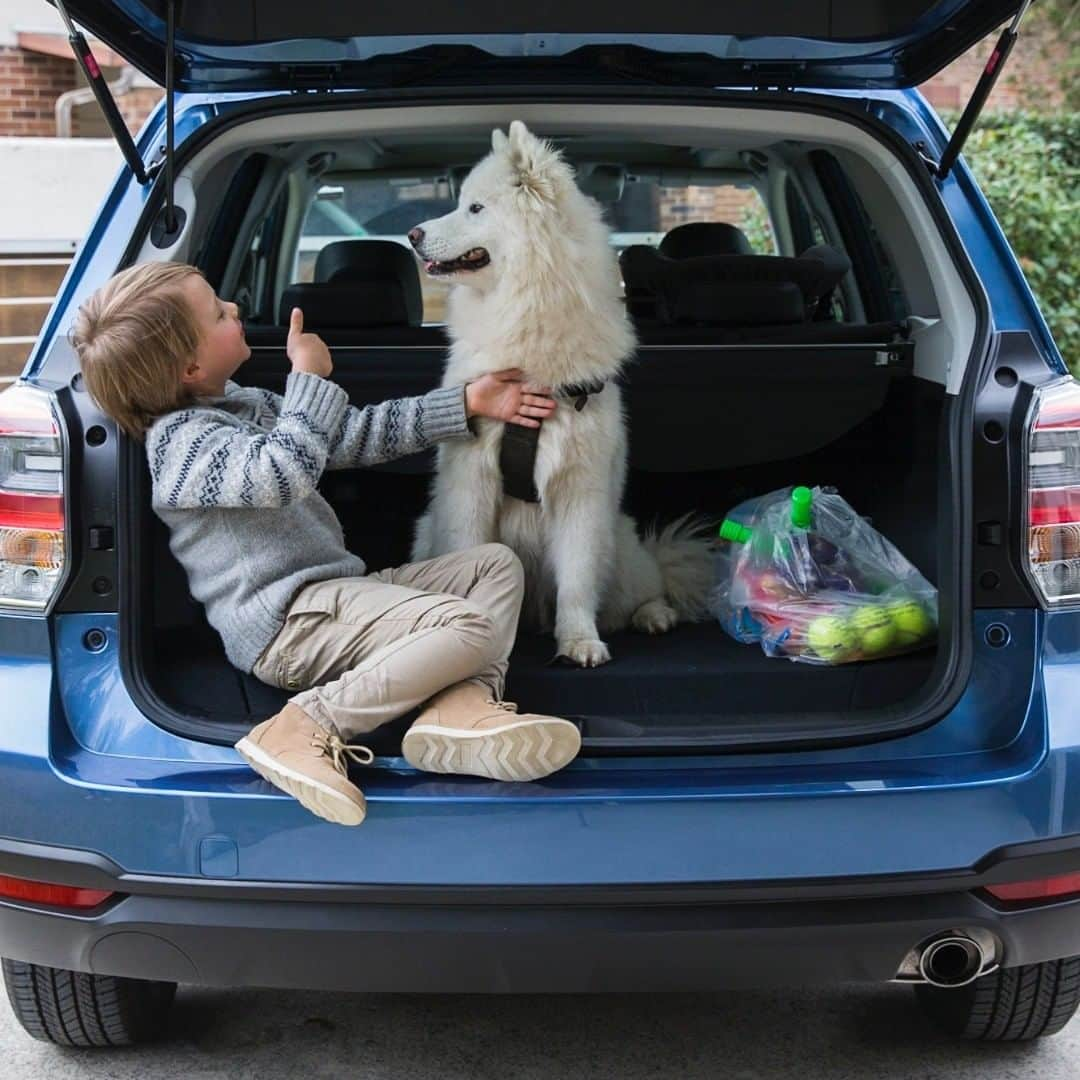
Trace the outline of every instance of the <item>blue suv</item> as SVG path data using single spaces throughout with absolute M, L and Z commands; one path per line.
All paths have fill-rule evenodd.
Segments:
M 20 381 L 0 396 L 0 954 L 14 1011 L 31 1035 L 73 1046 L 112 1046 L 161 1033 L 177 983 L 394 991 L 692 990 L 750 983 L 904 980 L 944 1028 L 964 1037 L 1008 1041 L 1055 1033 L 1076 1011 L 1080 990 L 1080 398 L 1013 255 L 957 151 L 1016 37 L 1020 1 L 705 5 L 500 5 L 388 5 L 58 0 L 57 6 L 171 91 L 135 141 L 125 133 L 84 40 L 72 25 L 72 44 L 116 129 L 126 160 L 68 274 Z M 359 830 L 319 821 L 249 771 L 231 744 L 281 705 L 283 694 L 230 667 L 151 511 L 145 452 L 102 415 L 84 390 L 67 334 L 80 303 L 121 267 L 147 260 L 189 261 L 242 310 L 253 354 L 238 378 L 273 391 L 284 385 L 286 316 L 295 299 L 335 353 L 335 377 L 357 404 L 423 391 L 437 383 L 445 355 L 439 296 L 383 253 L 431 204 L 448 205 L 496 127 L 518 118 L 557 143 L 610 217 L 616 246 L 658 242 L 666 258 L 699 260 L 675 297 L 623 277 L 641 345 L 624 381 L 632 450 L 626 507 L 641 521 L 697 510 L 719 517 L 741 499 L 790 484 L 834 484 L 939 589 L 940 629 L 934 646 L 906 656 L 818 668 L 769 658 L 709 625 L 685 626 L 660 639 L 614 638 L 615 662 L 588 672 L 550 665 L 551 640 L 522 633 L 511 661 L 511 695 L 580 723 L 584 753 L 569 769 L 536 784 L 417 774 L 399 756 L 403 720 L 376 733 L 377 762 L 362 775 L 370 816 Z M 404 560 L 434 464 L 421 455 L 374 469 L 330 474 L 322 482 L 349 541 L 373 568 Z M 1009 19 L 970 107 L 951 138 L 914 86 Z M 331 198 L 357 235 L 327 235 L 313 206 Z M 320 277 L 319 251 L 333 242 L 348 276 Z M 808 298 L 807 263 L 840 269 Z

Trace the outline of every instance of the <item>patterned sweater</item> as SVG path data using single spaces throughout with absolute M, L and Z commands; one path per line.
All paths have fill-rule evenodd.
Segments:
M 230 662 L 248 673 L 282 626 L 291 601 L 303 586 L 314 581 L 365 574 L 364 561 L 346 550 L 340 522 L 316 487 L 323 471 L 376 464 L 420 451 L 445 438 L 468 435 L 463 386 L 440 389 L 421 397 L 399 399 L 360 409 L 350 406 L 344 389 L 310 373 L 291 373 L 283 396 L 229 382 L 224 397 L 200 399 L 197 405 L 159 417 L 146 434 L 146 448 L 152 477 L 152 507 L 169 529 L 171 550 L 186 571 L 192 596 L 204 605 L 208 620 L 221 635 Z

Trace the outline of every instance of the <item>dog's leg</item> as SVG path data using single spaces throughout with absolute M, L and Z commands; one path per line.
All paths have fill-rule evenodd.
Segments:
M 605 594 L 599 622 L 604 631 L 623 630 L 630 624 L 638 631 L 653 634 L 663 633 L 673 628 L 678 620 L 677 612 L 665 601 L 661 570 L 654 556 L 642 543 L 633 520 L 627 514 L 619 514 L 616 524 L 615 569 L 610 585 Z
M 609 648 L 599 637 L 597 614 L 613 561 L 615 541 L 610 529 L 612 513 L 606 506 L 597 506 L 591 498 L 576 496 L 554 500 L 547 507 L 547 529 L 556 586 L 556 607 L 555 634 L 558 654 L 584 667 L 594 667 L 611 659 Z

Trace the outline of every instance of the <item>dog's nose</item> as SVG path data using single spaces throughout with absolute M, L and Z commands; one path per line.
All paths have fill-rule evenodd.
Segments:
M 418 227 L 415 227 L 409 231 L 407 235 L 410 242 L 416 248 L 423 240 L 425 235 L 424 230 Z

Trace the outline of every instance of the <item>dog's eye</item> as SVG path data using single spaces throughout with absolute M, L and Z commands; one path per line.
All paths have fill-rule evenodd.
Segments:
M 484 208 L 482 204 L 474 203 L 469 206 L 468 211 L 472 214 L 477 214 L 481 212 Z

